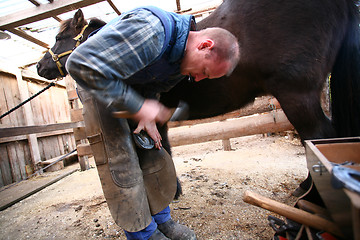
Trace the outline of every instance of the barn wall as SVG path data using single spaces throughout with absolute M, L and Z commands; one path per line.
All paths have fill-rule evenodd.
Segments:
M 33 125 L 41 125 L 70 122 L 70 115 L 69 106 L 67 98 L 66 88 L 60 85 L 57 85 L 52 87 L 18 109 L 6 116 L 0 119 L 0 128 L 27 126 L 27 120 L 24 111 L 24 106 L 30 104 Z M 0 138 L 0 186 L 4 186 L 21 180 L 33 173 L 34 168 L 28 136 L 22 135 L 6 138 Z M 22 77 L 25 82 L 25 86 L 19 87 L 16 74 L 0 71 L 0 114 L 4 113 L 21 103 L 21 97 L 19 88 L 25 88 L 20 91 L 26 90 L 29 96 L 33 96 L 49 84 L 44 81 Z M 36 135 L 41 160 L 47 160 L 67 153 L 76 148 L 74 137 L 71 129 L 61 131 L 40 133 Z

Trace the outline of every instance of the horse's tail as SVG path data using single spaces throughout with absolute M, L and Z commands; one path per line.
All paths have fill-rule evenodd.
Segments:
M 349 20 L 347 25 L 346 34 L 341 47 L 339 51 L 332 71 L 330 83 L 331 93 L 331 107 L 333 123 L 339 137 L 356 136 L 360 136 L 360 30 L 359 26 L 360 20 L 359 10 L 356 3 L 359 1 L 349 0 Z

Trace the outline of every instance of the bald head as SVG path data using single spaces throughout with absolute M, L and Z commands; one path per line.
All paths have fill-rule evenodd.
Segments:
M 199 31 L 190 31 L 188 37 L 185 51 L 180 68 L 182 74 L 192 76 L 197 81 L 205 79 L 219 78 L 226 75 L 229 76 L 237 65 L 240 57 L 239 46 L 236 37 L 227 30 L 220 28 L 210 28 Z
M 240 54 L 238 41 L 236 37 L 226 29 L 215 27 L 212 28 L 207 28 L 200 31 L 199 30 L 199 34 L 201 38 L 206 38 L 210 39 L 214 42 L 214 46 L 212 48 L 210 53 L 212 58 L 213 57 L 217 59 L 215 60 L 221 62 L 226 61 L 230 63 L 230 67 L 226 75 L 229 76 L 237 65 L 240 58 Z

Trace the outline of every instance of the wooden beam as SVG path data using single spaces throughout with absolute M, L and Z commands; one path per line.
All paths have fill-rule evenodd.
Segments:
M 177 10 L 178 11 L 182 10 L 181 9 L 180 0 L 176 0 Z
M 45 137 L 61 135 L 74 133 L 73 129 L 66 129 L 62 130 L 59 130 L 50 132 L 38 133 L 36 135 L 37 139 Z M 19 136 L 14 136 L 10 137 L 0 138 L 0 143 L 2 143 L 18 141 L 26 140 L 27 139 L 27 135 L 17 135 Z
M 92 155 L 92 152 L 90 144 L 81 144 L 77 145 L 77 148 L 78 156 L 87 156 Z
M 78 108 L 80 109 L 70 109 L 70 117 L 72 122 L 80 122 L 84 120 L 83 117 L 82 112 L 82 108 Z
M 53 16 L 54 19 L 59 22 L 62 22 L 62 19 L 61 18 L 57 16 Z
M 44 189 L 52 184 L 77 171 L 79 170 L 77 169 L 69 168 L 69 170 L 65 170 L 60 176 L 57 175 L 53 177 L 45 177 L 40 179 L 38 178 L 34 184 L 21 184 L 16 187 L 12 187 L 4 189 L 3 188 L 4 192 L 1 197 L 0 202 L 0 211 L 1 211 L 34 194 Z
M 84 139 L 87 139 L 86 130 L 85 132 L 85 127 L 80 127 L 78 128 L 73 128 L 74 137 L 76 141 Z
M 16 29 L 8 29 L 6 30 L 16 35 L 25 39 L 38 45 L 47 49 L 49 49 L 50 48 L 48 44 L 41 41 L 31 36 L 20 30 Z
M 79 99 L 76 89 L 72 89 L 74 90 L 70 90 L 66 93 L 68 94 L 68 99 L 69 101 Z
M 236 119 L 230 119 L 225 121 L 199 124 L 192 126 L 188 126 L 173 128 L 169 129 L 169 140 L 172 146 L 178 146 L 199 143 L 209 141 L 221 140 L 257 134 L 272 132 L 281 132 L 294 129 L 282 110 L 278 110 L 270 112 L 243 117 Z
M 40 7 L 38 6 L 42 5 L 35 0 L 27 0 L 29 1 L 35 5 L 35 6 Z M 52 17 L 59 22 L 63 21 L 61 20 L 63 19 L 58 18 L 60 17 L 54 16 Z M 51 0 L 50 3 L 52 2 Z
M 68 123 L 49 124 L 45 125 L 37 125 L 21 127 L 0 128 L 0 138 L 4 138 L 14 136 L 31 134 L 36 133 L 48 132 L 67 129 L 71 128 L 84 127 L 84 123 L 82 122 L 70 122 Z
M 39 4 L 36 0 L 27 0 L 32 3 L 36 6 L 40 6 L 40 2 Z
M 104 1 L 104 0 L 58 0 L 48 4 L 41 4 L 40 6 L 36 7 L 29 8 L 25 10 L 21 11 L 15 13 L 0 17 L 0 30 L 6 30 L 10 29 L 27 24 L 38 21 L 58 15 L 67 12 L 74 10 Z
M 119 15 L 121 15 L 121 13 L 115 5 L 111 0 L 107 0 L 107 1 L 114 11 Z
M 262 208 L 273 212 L 290 219 L 301 224 L 312 227 L 318 230 L 323 230 L 327 232 L 331 233 L 342 238 L 344 237 L 343 233 L 337 224 L 333 222 L 318 216 L 314 214 L 309 213 L 303 210 L 284 204 L 263 196 L 259 194 L 247 190 L 243 196 L 243 201 L 248 203 Z

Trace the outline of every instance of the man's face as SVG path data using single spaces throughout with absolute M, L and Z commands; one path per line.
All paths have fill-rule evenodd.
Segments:
M 209 49 L 203 48 L 205 49 L 199 49 L 191 53 L 187 53 L 183 60 L 181 64 L 181 75 L 191 75 L 197 83 L 203 79 L 208 78 L 208 79 L 217 78 L 224 76 L 228 71 L 231 65 L 227 62 L 215 61 L 214 58 L 209 57 Z

